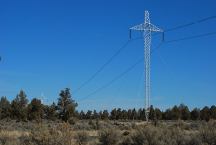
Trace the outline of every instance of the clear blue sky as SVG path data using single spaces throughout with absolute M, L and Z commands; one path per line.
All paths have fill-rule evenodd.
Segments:
M 77 1 L 67 0 L 8 0 L 0 2 L 0 54 L 3 59 L 0 65 L 0 96 L 7 96 L 10 100 L 14 98 L 20 89 L 24 89 L 30 98 L 37 97 L 43 92 L 48 102 L 56 101 L 60 90 L 68 87 L 75 90 L 81 83 L 87 79 L 112 55 L 128 40 L 128 27 L 144 22 L 144 11 L 149 10 L 151 17 L 151 22 L 161 28 L 166 29 L 210 16 L 216 15 L 216 0 L 150 0 L 106 0 Z M 151 101 L 154 106 L 163 109 L 170 107 L 176 104 L 184 103 L 191 107 L 202 107 L 206 105 L 212 105 L 216 103 L 216 36 L 211 36 L 173 43 L 165 44 L 157 51 L 152 54 L 152 97 Z M 131 108 L 135 107 L 138 108 L 144 105 L 143 63 L 140 64 L 123 78 L 118 81 L 111 86 L 96 94 L 87 100 L 80 101 L 87 95 L 126 69 L 140 58 L 143 57 L 143 40 L 138 40 L 130 43 L 124 51 L 90 83 L 72 97 L 79 102 L 79 109 L 109 109 L 114 107 Z M 216 20 L 209 21 L 165 34 L 167 40 L 215 31 Z M 159 36 L 153 38 L 153 43 L 152 50 L 159 42 Z

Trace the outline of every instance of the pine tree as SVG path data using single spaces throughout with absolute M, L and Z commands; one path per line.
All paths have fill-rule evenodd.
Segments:
M 200 110 L 198 108 L 194 108 L 191 112 L 190 115 L 191 113 L 191 119 L 194 120 L 199 120 L 200 118 Z
M 205 106 L 200 112 L 200 118 L 203 120 L 209 121 L 210 119 L 210 111 L 209 107 Z
M 101 119 L 105 120 L 109 119 L 109 114 L 108 110 L 104 110 L 102 114 Z
M 112 120 L 116 120 L 117 118 L 117 111 L 115 107 L 111 112 L 111 118 Z
M 159 108 L 155 108 L 155 115 L 157 120 L 161 120 L 162 118 L 162 113 L 160 109 Z
M 79 119 L 84 120 L 82 119 L 86 119 L 86 115 L 83 110 L 79 113 Z
M 153 106 L 153 105 L 150 106 L 149 119 L 151 120 L 155 120 L 156 119 L 155 112 Z
M 214 104 L 212 107 L 211 105 L 210 111 L 210 115 L 211 119 L 216 119 L 216 106 Z
M 140 112 L 140 119 L 144 121 L 146 119 L 145 110 L 144 108 L 140 110 L 141 114 Z
M 44 113 L 43 106 L 41 103 L 41 100 L 34 98 L 28 106 L 28 119 L 30 120 L 34 120 L 41 121 L 42 118 Z
M 93 112 L 93 119 L 98 119 L 99 117 L 99 115 L 95 109 Z
M 20 92 L 12 102 L 11 105 L 11 114 L 12 118 L 16 119 L 20 121 L 23 120 L 21 121 L 25 121 L 27 118 L 27 108 L 28 100 L 26 95 L 24 91 L 22 89 Z
M 71 97 L 70 89 L 69 88 L 65 88 L 67 89 L 61 91 L 59 95 L 60 97 L 58 99 L 58 104 L 59 118 L 63 120 L 63 121 L 67 121 L 72 117 L 75 115 L 75 110 L 78 105 Z
M 48 106 L 44 106 L 45 118 L 49 120 L 53 120 L 53 121 L 57 119 L 58 115 L 57 110 L 57 106 L 53 101 L 52 105 Z
M 122 114 L 121 112 L 122 116 L 123 121 L 124 120 L 128 119 L 128 115 L 126 114 L 128 114 L 126 110 L 122 110 Z
M 9 118 L 10 117 L 11 107 L 10 103 L 7 99 L 6 97 L 1 97 L 0 102 L 0 119 Z
M 119 109 L 118 107 L 117 112 L 116 120 L 122 119 L 122 112 L 120 107 Z
M 88 110 L 86 114 L 86 119 L 92 119 L 92 111 L 90 110 Z
M 172 120 L 172 113 L 171 109 L 167 109 L 165 110 L 167 111 L 163 112 L 162 117 L 163 120 Z
M 132 110 L 132 115 L 131 113 L 132 117 L 132 118 L 130 119 L 135 120 L 137 119 L 137 112 L 135 108 Z
M 189 120 L 190 118 L 190 113 L 189 109 L 186 105 L 182 104 L 181 103 L 179 107 L 180 115 L 182 120 Z
M 141 120 L 142 109 L 140 109 L 142 108 L 138 109 L 137 114 L 137 119 L 140 120 Z
M 130 108 L 127 112 L 127 116 L 129 117 L 126 117 L 130 120 L 132 120 L 133 116 L 132 118 L 132 110 Z
M 171 119 L 174 120 L 179 120 L 181 117 L 181 113 L 178 107 L 176 105 L 172 108 L 171 113 Z

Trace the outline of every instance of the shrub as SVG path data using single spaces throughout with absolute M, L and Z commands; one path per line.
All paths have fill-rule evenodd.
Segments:
M 128 137 L 124 138 L 124 140 L 119 144 L 122 145 L 134 145 L 133 141 L 131 137 Z
M 137 130 L 133 136 L 132 135 L 133 145 L 159 145 L 161 144 L 159 138 L 158 140 L 159 136 L 158 131 L 155 127 L 151 126 L 146 126 L 148 127 L 144 127 L 137 129 Z
M 183 130 L 178 127 L 173 126 L 170 128 L 163 126 L 157 127 L 150 125 L 149 125 L 145 127 L 142 127 L 136 130 L 135 133 L 125 139 L 122 143 L 122 145 L 200 145 L 201 143 L 201 142 L 197 136 L 197 134 L 191 133 L 186 133 L 185 130 Z
M 123 134 L 123 136 L 127 136 L 131 133 L 128 131 L 124 131 Z
M 71 130 L 69 125 L 65 123 L 61 124 L 58 125 L 58 126 L 51 128 L 50 129 L 44 126 L 39 126 L 32 130 L 30 137 L 31 138 L 31 142 L 37 145 L 72 145 L 73 134 Z
M 76 140 L 79 145 L 86 145 L 87 144 L 89 139 L 88 134 L 84 131 L 80 132 L 78 132 L 76 136 Z
M 199 131 L 200 132 L 200 136 L 203 143 L 206 143 L 210 145 L 216 145 L 216 121 L 209 121 L 209 122 L 202 126 Z
M 70 117 L 68 121 L 69 124 L 74 125 L 76 124 L 77 120 L 78 119 L 74 117 Z
M 114 129 L 107 129 L 109 130 L 104 130 L 99 133 L 99 140 L 101 145 L 116 145 L 120 142 L 119 141 L 120 136 L 118 132 L 113 130 Z

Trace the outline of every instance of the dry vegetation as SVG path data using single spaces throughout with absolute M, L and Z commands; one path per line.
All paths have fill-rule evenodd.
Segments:
M 177 121 L 163 122 L 163 121 L 156 123 L 135 122 L 108 121 L 100 121 L 96 120 L 84 121 L 78 121 L 74 124 L 65 123 L 61 122 L 43 121 L 42 123 L 30 122 L 19 122 L 6 120 L 2 120 L 0 123 L 1 124 L 0 131 L 0 145 L 216 145 L 216 121 L 211 120 L 210 122 L 200 121 L 194 122 L 196 121 L 189 122 Z
M 27 96 L 23 90 L 10 102 L 5 96 L 0 99 L 0 145 L 216 145 L 216 106 L 214 105 L 210 108 L 206 106 L 202 110 L 196 108 L 190 111 L 186 105 L 181 104 L 170 109 L 168 109 L 164 112 L 157 108 L 150 107 L 149 118 L 152 122 L 148 123 L 145 122 L 145 109 L 133 109 L 125 110 L 120 108 L 116 109 L 114 108 L 110 113 L 106 110 L 97 112 L 95 109 L 94 111 L 80 112 L 76 111 L 77 103 L 71 98 L 70 89 L 66 88 L 60 92 L 57 104 L 47 105 L 42 104 L 40 99 L 33 98 L 29 104 L 28 101 Z

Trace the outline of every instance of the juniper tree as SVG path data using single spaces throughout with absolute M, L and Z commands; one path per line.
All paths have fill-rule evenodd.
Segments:
M 182 104 L 179 105 L 179 110 L 181 115 L 181 119 L 184 120 L 189 120 L 190 118 L 190 113 L 189 109 L 186 105 Z
M 191 119 L 194 120 L 199 120 L 200 118 L 200 110 L 198 108 L 194 108 L 191 112 L 190 115 L 191 113 Z
M 75 115 L 75 110 L 78 105 L 72 98 L 70 91 L 69 87 L 68 89 L 67 87 L 66 89 L 61 91 L 59 95 L 60 97 L 58 99 L 58 104 L 59 118 L 63 120 L 64 121 L 69 121 L 67 120 Z
M 27 96 L 23 90 L 22 89 L 13 101 L 12 100 L 11 107 L 11 114 L 12 118 L 19 120 L 22 120 L 23 121 L 27 119 L 27 107 L 28 101 Z
M 34 98 L 28 106 L 28 119 L 30 120 L 34 120 L 41 121 L 41 120 L 43 116 L 44 111 L 43 108 L 43 104 L 41 104 L 41 100 Z
M 1 97 L 0 102 L 0 119 L 2 119 L 10 117 L 11 106 L 9 101 L 8 101 L 6 97 Z
M 211 105 L 210 112 L 211 119 L 216 119 L 216 106 L 214 104 L 212 107 Z
M 205 106 L 200 112 L 200 118 L 203 120 L 209 121 L 210 119 L 210 111 L 209 107 Z

